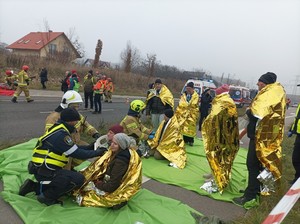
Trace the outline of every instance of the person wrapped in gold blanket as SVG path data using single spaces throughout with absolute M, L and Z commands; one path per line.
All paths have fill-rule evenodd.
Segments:
M 161 122 L 158 128 L 153 139 L 147 141 L 150 147 L 150 156 L 154 156 L 157 159 L 166 159 L 170 161 L 169 165 L 181 169 L 185 167 L 187 158 L 185 150 L 183 138 L 180 132 L 179 123 L 178 125 L 177 119 L 172 109 L 167 109 L 165 112 L 164 121 Z
M 141 159 L 135 150 L 131 148 L 132 141 L 125 133 L 119 133 L 114 136 L 110 148 L 104 155 L 93 162 L 82 172 L 86 180 L 85 181 L 81 188 L 74 193 L 76 197 L 77 202 L 80 206 L 95 207 L 111 207 L 114 209 L 118 209 L 127 204 L 127 201 L 137 193 L 141 187 L 142 177 L 141 169 L 142 169 Z

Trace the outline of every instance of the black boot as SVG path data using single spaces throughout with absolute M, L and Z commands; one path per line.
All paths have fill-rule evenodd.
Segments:
M 32 99 L 28 99 L 27 102 L 29 103 L 35 101 Z
M 37 187 L 37 183 L 29 179 L 27 179 L 21 186 L 19 190 L 19 195 L 24 196 L 29 193 L 32 192 L 36 192 Z
M 52 205 L 57 204 L 63 205 L 63 202 L 58 200 L 46 198 L 44 195 L 45 194 L 41 194 L 37 196 L 37 199 L 40 203 L 45 204 L 48 206 Z
M 14 103 L 17 103 L 17 97 L 14 97 L 10 100 Z

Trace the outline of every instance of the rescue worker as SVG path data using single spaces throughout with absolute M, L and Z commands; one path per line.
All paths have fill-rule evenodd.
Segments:
M 107 78 L 107 80 L 105 92 L 105 102 L 112 103 L 112 94 L 114 90 L 114 86 L 111 78 Z
M 182 169 L 184 168 L 186 164 L 187 156 L 185 151 L 184 142 L 183 138 L 180 132 L 180 127 L 177 121 L 177 119 L 172 109 L 167 109 L 164 113 L 164 119 L 159 126 L 158 130 L 157 130 L 153 139 L 146 140 L 151 148 L 149 154 L 150 156 L 154 156 L 154 158 L 159 160 L 166 159 L 170 162 L 169 166 Z
M 112 142 L 107 153 L 100 158 L 96 160 L 91 164 L 82 172 L 86 179 L 82 187 L 73 194 L 76 195 L 76 200 L 80 206 L 93 207 L 108 207 L 114 210 L 119 209 L 127 204 L 128 201 L 141 189 L 142 179 L 142 165 L 141 160 L 135 150 L 131 146 L 132 143 L 129 137 L 123 133 L 118 133 L 113 136 Z
M 101 114 L 102 110 L 102 106 L 101 99 L 103 95 L 105 89 L 105 85 L 102 79 L 98 76 L 97 78 L 97 82 L 94 86 L 93 88 L 94 90 L 94 100 L 95 112 L 94 110 L 93 114 Z
M 144 101 L 138 100 L 133 100 L 130 104 L 130 106 L 127 114 L 120 123 L 120 124 L 124 129 L 124 133 L 134 138 L 135 139 L 137 144 L 141 141 L 144 140 L 152 139 L 154 136 L 154 132 L 152 132 L 152 130 L 148 128 L 143 125 L 140 119 L 140 112 L 144 109 L 145 105 Z
M 11 101 L 14 103 L 17 103 L 17 97 L 23 92 L 24 92 L 26 99 L 28 103 L 35 101 L 31 99 L 28 86 L 31 79 L 29 77 L 27 73 L 29 69 L 29 66 L 23 64 L 22 69 L 16 76 L 17 83 L 18 85 L 13 97 Z
M 102 96 L 101 94 L 101 100 L 103 100 L 103 95 L 105 96 L 106 96 L 106 89 L 107 79 L 106 75 L 101 75 L 101 81 L 104 86 L 103 94 Z
M 194 90 L 194 84 L 193 82 L 189 82 L 188 84 L 187 82 L 186 90 L 182 95 L 177 108 L 175 114 L 177 118 L 183 137 L 185 143 L 191 145 L 189 146 L 193 146 L 194 142 L 194 138 L 196 135 L 196 124 L 198 120 L 199 116 L 199 97 L 198 93 Z
M 47 131 L 54 124 L 59 120 L 60 114 L 65 108 L 73 108 L 77 110 L 82 102 L 83 102 L 81 97 L 79 93 L 73 90 L 68 90 L 63 96 L 60 105 L 46 118 L 45 125 L 45 131 Z M 80 114 L 80 120 L 76 123 L 75 127 L 77 131 L 71 134 L 72 139 L 75 144 L 83 145 L 87 145 L 87 143 L 82 140 L 81 139 L 81 134 L 84 133 L 94 138 L 95 139 L 99 139 L 100 135 L 96 129 L 90 124 L 89 123 L 84 116 Z M 74 159 L 72 162 L 72 167 L 80 164 L 82 161 Z
M 295 173 L 294 178 L 291 182 L 291 184 L 294 184 L 300 177 L 300 104 L 299 104 L 296 112 L 296 116 L 294 122 L 289 130 L 288 135 L 288 137 L 290 137 L 294 134 L 296 134 L 296 139 L 295 139 L 293 151 L 292 156 L 292 163 L 295 170 Z
M 16 79 L 15 75 L 14 75 L 12 70 L 6 70 L 6 72 L 5 81 L 8 86 L 9 89 L 14 90 L 16 89 Z
M 73 142 L 70 134 L 76 130 L 75 126 L 81 118 L 79 113 L 73 108 L 66 108 L 61 113 L 60 120 L 50 128 L 44 135 L 40 137 L 33 151 L 32 159 L 29 163 L 28 168 L 30 174 L 34 174 L 35 178 L 38 182 L 27 179 L 21 187 L 20 186 L 19 194 L 23 196 L 30 192 L 34 192 L 38 195 L 37 200 L 41 203 L 43 203 L 49 206 L 55 204 L 61 203 L 58 199 L 65 194 L 81 186 L 84 182 L 85 178 L 81 173 L 63 169 L 63 167 L 67 164 L 69 156 L 80 159 L 86 159 L 96 157 L 100 155 L 102 151 L 99 149 L 94 151 L 94 143 L 87 147 L 79 146 Z
M 74 75 L 73 73 L 70 79 L 70 83 L 69 90 L 76 90 L 74 91 L 79 92 L 80 86 L 81 86 L 80 83 L 78 76 L 75 72 Z
M 174 105 L 174 100 L 173 95 L 168 88 L 164 85 L 160 79 L 156 79 L 154 86 L 154 90 L 149 93 L 146 100 L 146 115 L 149 116 L 151 115 L 151 119 L 153 127 L 153 131 L 156 131 L 161 122 L 164 120 L 164 111 L 167 109 L 172 109 L 173 111 Z

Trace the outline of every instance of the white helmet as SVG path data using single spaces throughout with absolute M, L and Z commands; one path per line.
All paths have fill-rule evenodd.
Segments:
M 81 97 L 79 93 L 73 90 L 68 90 L 63 96 L 61 101 L 60 106 L 65 109 L 66 108 L 68 108 L 68 105 L 72 103 L 83 103 L 82 97 Z

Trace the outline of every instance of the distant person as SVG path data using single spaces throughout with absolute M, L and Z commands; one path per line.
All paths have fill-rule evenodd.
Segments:
M 80 86 L 80 82 L 77 74 L 75 73 L 73 73 L 70 79 L 70 83 L 69 90 L 75 90 L 73 91 L 79 92 Z
M 23 64 L 22 69 L 16 76 L 17 86 L 17 88 L 12 99 L 10 100 L 14 103 L 17 103 L 17 99 L 19 95 L 23 92 L 24 92 L 27 102 L 29 103 L 34 101 L 35 100 L 31 99 L 28 86 L 31 79 L 28 75 L 29 66 Z
M 194 90 L 194 84 L 193 82 L 189 82 L 186 87 L 186 91 L 183 93 L 181 97 L 177 108 L 175 114 L 177 118 L 183 137 L 185 143 L 191 145 L 189 146 L 193 146 L 194 142 L 194 138 L 196 135 L 197 129 L 196 124 L 198 120 L 199 116 L 199 97 L 198 93 Z
M 61 79 L 61 91 L 63 91 L 65 93 L 68 91 L 70 83 L 70 80 L 69 80 L 72 74 L 70 73 L 72 72 L 66 71 L 65 73 L 65 77 L 62 81 Z
M 40 81 L 42 85 L 42 88 L 45 89 L 46 89 L 46 85 L 45 84 L 48 80 L 48 72 L 46 68 L 44 67 L 43 67 L 40 73 Z
M 146 114 L 147 116 L 151 116 L 152 125 L 153 127 L 153 131 L 156 131 L 161 122 L 164 120 L 164 111 L 167 109 L 172 109 L 173 111 L 174 105 L 174 100 L 173 95 L 166 85 L 162 84 L 162 82 L 160 79 L 156 79 L 155 82 L 154 86 L 154 90 L 149 93 L 146 100 Z
M 112 103 L 112 96 L 114 89 L 114 85 L 111 78 L 107 78 L 105 93 L 105 102 Z
M 8 87 L 8 89 L 15 90 L 16 88 L 16 76 L 14 75 L 12 70 L 6 70 L 5 75 L 6 73 L 5 80 Z
M 201 93 L 200 104 L 200 112 L 199 127 L 199 131 L 201 131 L 202 124 L 204 120 L 208 115 L 209 114 L 209 110 L 211 107 L 211 103 L 213 99 L 211 95 L 210 94 L 210 88 L 206 88 L 202 94 Z
M 287 98 L 286 103 L 286 109 L 288 110 L 290 106 L 291 102 L 291 99 L 289 98 Z
M 93 87 L 96 83 L 96 80 L 93 75 L 93 70 L 90 70 L 86 76 L 84 78 L 84 97 L 85 105 L 84 109 L 88 109 L 88 105 L 90 102 L 90 110 L 93 110 L 94 103 L 94 99 L 93 94 L 94 96 L 94 91 Z
M 95 109 L 93 113 L 94 114 L 101 114 L 102 112 L 102 105 L 101 98 L 103 95 L 105 89 L 105 85 L 102 81 L 101 77 L 99 75 L 97 78 L 97 81 L 93 88 L 94 92 L 94 105 Z

